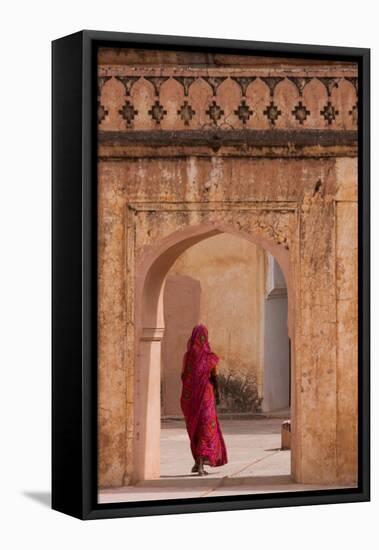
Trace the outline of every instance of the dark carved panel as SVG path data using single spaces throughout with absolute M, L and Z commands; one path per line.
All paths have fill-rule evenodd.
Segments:
M 153 105 L 152 105 L 150 111 L 149 109 L 148 113 L 157 124 L 161 124 L 160 123 L 164 118 L 167 113 L 167 112 L 163 107 L 157 99 Z
M 325 77 L 320 77 L 319 79 L 325 87 L 328 97 L 330 97 L 333 89 L 338 87 L 339 78 Z
M 284 80 L 284 77 L 263 77 L 260 79 L 264 82 L 265 82 L 269 89 L 270 93 L 270 97 L 273 97 L 276 86 L 283 80 Z
M 177 112 L 178 116 L 179 114 L 182 120 L 183 120 L 185 125 L 188 126 L 193 117 L 196 113 L 195 112 L 192 108 L 188 101 L 184 101 L 183 105 L 181 107 Z
M 253 76 L 251 77 L 231 77 L 231 79 L 235 81 L 239 86 L 241 90 L 242 96 L 245 97 L 246 95 L 247 89 L 251 82 L 255 81 L 257 77 Z
M 296 119 L 300 124 L 303 124 L 304 122 L 310 114 L 310 112 L 306 107 L 306 106 L 302 104 L 302 101 L 299 101 L 299 102 L 295 107 L 292 113 Z
M 154 92 L 157 97 L 159 96 L 160 90 L 161 87 L 163 83 L 169 79 L 169 77 L 143 77 L 152 84 L 154 88 Z
M 196 79 L 196 77 L 174 77 L 174 79 L 180 83 L 183 86 L 184 94 L 187 97 L 189 94 L 189 89 Z
M 298 91 L 300 97 L 302 97 L 305 86 L 313 79 L 310 77 L 288 77 L 288 78 L 296 87 Z
M 325 106 L 324 106 L 323 110 L 320 111 L 320 113 L 328 123 L 328 125 L 332 124 L 332 123 L 336 118 L 336 117 L 339 113 L 339 111 L 334 107 L 330 101 L 329 100 Z
M 126 96 L 130 96 L 131 90 L 133 86 L 140 78 L 141 77 L 135 76 L 117 76 L 116 78 L 124 85 L 125 91 Z
M 224 112 L 218 104 L 213 100 L 208 109 L 206 113 L 215 125 L 217 122 L 224 114 Z
M 251 110 L 248 104 L 247 105 L 245 100 L 242 100 L 240 104 L 236 110 L 234 112 L 242 122 L 245 126 L 246 123 L 249 119 L 252 114 L 253 116 L 253 110 Z
M 221 83 L 225 81 L 227 77 L 204 77 L 203 75 L 202 79 L 208 83 L 212 90 L 213 96 L 217 95 L 217 90 Z
M 126 125 L 128 128 L 132 127 L 132 124 L 135 117 L 138 113 L 138 111 L 134 109 L 133 105 L 130 101 L 126 101 L 123 107 L 119 111 L 125 121 L 126 121 Z
M 267 117 L 270 122 L 270 123 L 274 125 L 276 121 L 281 114 L 281 112 L 278 108 L 274 103 L 272 100 L 270 103 L 263 112 Z

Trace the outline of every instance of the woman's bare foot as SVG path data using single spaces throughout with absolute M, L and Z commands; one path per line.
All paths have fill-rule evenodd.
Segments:
M 199 467 L 197 463 L 195 463 L 191 470 L 191 473 L 197 473 L 199 471 Z
M 207 473 L 204 469 L 204 465 L 203 460 L 201 457 L 198 462 L 198 474 L 199 476 L 203 476 L 208 475 L 208 471 Z

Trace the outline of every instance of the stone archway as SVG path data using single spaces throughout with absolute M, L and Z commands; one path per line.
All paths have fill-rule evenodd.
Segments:
M 233 234 L 259 245 L 277 257 L 289 282 L 291 301 L 291 312 L 295 309 L 292 303 L 293 297 L 291 286 L 291 266 L 289 249 L 266 235 L 264 231 L 248 232 L 234 229 L 233 226 L 202 224 L 174 232 L 161 243 L 155 244 L 145 250 L 135 265 L 139 275 L 136 284 L 135 333 L 135 409 L 133 430 L 135 435 L 134 446 L 134 466 L 130 476 L 132 481 L 158 478 L 160 470 L 160 396 L 161 362 L 161 343 L 164 333 L 163 298 L 163 290 L 165 278 L 170 268 L 181 254 L 193 245 L 218 233 L 226 233 Z M 242 213 L 235 209 L 234 215 L 237 222 Z M 293 315 L 291 314 L 290 324 L 292 328 Z M 295 354 L 293 354 L 293 369 L 295 364 Z M 294 440 L 295 450 L 297 444 L 295 435 Z M 285 237 L 286 244 L 290 238 Z

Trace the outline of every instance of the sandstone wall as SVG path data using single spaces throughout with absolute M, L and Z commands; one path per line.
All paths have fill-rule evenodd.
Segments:
M 213 232 L 239 234 L 271 252 L 284 270 L 288 286 L 289 328 L 292 362 L 292 474 L 296 481 L 320 483 L 355 482 L 357 473 L 357 136 L 356 101 L 357 67 L 348 63 L 312 62 L 187 54 L 122 53 L 105 51 L 100 57 L 99 76 L 98 253 L 99 279 L 98 345 L 99 385 L 99 486 L 117 486 L 130 482 L 136 469 L 136 446 L 149 445 L 153 438 L 146 437 L 151 410 L 143 415 L 148 403 L 154 402 L 155 381 L 149 388 L 152 394 L 143 394 L 144 367 L 159 357 L 161 317 L 157 314 L 161 297 L 160 278 L 187 246 Z M 195 111 L 187 124 L 183 110 L 186 103 Z

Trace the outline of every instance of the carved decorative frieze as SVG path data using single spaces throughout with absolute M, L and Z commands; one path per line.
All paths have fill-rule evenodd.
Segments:
M 146 80 L 152 84 L 154 89 L 155 95 L 157 97 L 159 97 L 160 89 L 163 83 L 167 81 L 169 77 L 145 77 L 145 81 Z
M 126 96 L 130 96 L 133 85 L 138 81 L 140 77 L 136 76 L 116 76 L 116 79 L 120 81 L 124 86 Z
M 276 86 L 285 78 L 282 77 L 264 77 L 260 79 L 263 80 L 268 87 L 270 92 L 270 97 L 274 97 L 274 94 Z
M 354 87 L 356 94 L 358 93 L 358 78 L 356 77 L 346 77 L 346 80 L 350 82 Z
M 195 82 L 196 78 L 197 77 L 177 77 L 177 76 L 173 78 L 182 85 L 184 92 L 184 94 L 187 98 L 189 94 L 189 90 L 192 84 Z
M 272 100 L 263 112 L 266 116 L 272 125 L 275 125 L 276 120 L 278 119 L 281 114 L 281 109 L 280 111 L 276 105 L 275 105 L 273 101 Z
M 325 77 L 320 77 L 319 79 L 322 84 L 324 85 L 327 92 L 328 97 L 331 97 L 333 89 L 338 87 L 339 78 Z
M 180 108 L 177 112 L 177 113 L 181 118 L 186 126 L 189 126 L 191 120 L 196 113 L 192 108 L 188 101 L 184 101 L 184 102 Z
M 224 115 L 224 112 L 220 106 L 213 100 L 211 104 L 210 104 L 206 113 L 214 124 L 217 124 L 218 120 Z
M 98 78 L 98 122 L 104 130 L 121 130 L 120 122 L 116 121 L 114 113 L 119 113 L 125 122 L 123 130 L 143 130 L 150 117 L 158 127 L 170 111 L 170 121 L 175 121 L 192 130 L 203 128 L 207 119 L 216 127 L 224 116 L 225 120 L 224 129 L 253 129 L 276 128 L 280 117 L 279 127 L 298 128 L 305 125 L 309 128 L 319 129 L 328 128 L 341 130 L 356 129 L 358 114 L 357 104 L 358 78 L 351 76 L 275 76 L 225 74 L 225 76 L 211 76 L 202 74 L 201 68 L 196 75 L 192 68 L 192 74 L 177 75 L 173 69 L 173 74 L 154 76 L 143 74 L 101 74 Z M 116 81 L 122 83 L 124 88 L 124 96 L 119 98 L 119 105 L 114 109 L 117 91 L 112 91 L 112 83 Z M 173 93 L 172 98 L 166 92 L 161 99 L 161 85 L 170 86 L 170 81 L 180 83 Z M 342 81 L 348 81 L 352 86 L 335 95 L 333 91 L 340 87 Z M 317 82 L 321 83 L 325 91 L 321 105 L 316 99 L 322 92 L 317 86 Z M 154 103 L 147 104 L 139 98 L 151 96 L 152 89 L 154 94 Z M 231 86 L 231 82 L 237 83 L 240 91 L 240 101 L 236 96 L 237 90 Z M 206 89 L 209 100 L 197 99 L 203 97 Z M 137 82 L 140 82 L 138 93 L 133 91 Z M 291 89 L 291 83 L 297 91 L 297 99 Z M 195 92 L 193 86 L 195 82 L 199 84 Z M 276 89 L 280 83 L 280 93 Z M 219 92 L 222 84 L 223 94 Z M 144 92 L 144 86 L 150 87 Z M 178 128 L 177 123 L 171 129 Z M 212 97 L 208 96 L 211 89 Z M 259 82 L 264 83 L 265 89 Z
M 299 101 L 299 102 L 295 107 L 292 113 L 296 119 L 300 124 L 303 124 L 304 122 L 310 114 L 310 112 L 302 102 L 303 101 Z
M 156 100 L 148 112 L 148 113 L 155 122 L 159 125 L 160 123 L 164 118 L 167 114 L 167 112 L 163 107 L 158 100 Z
M 246 95 L 248 86 L 257 78 L 255 76 L 249 77 L 243 76 L 245 77 L 234 77 L 234 76 L 230 78 L 235 81 L 239 86 L 241 90 L 242 96 L 245 97 Z
M 111 76 L 99 76 L 97 82 L 97 96 L 100 97 L 101 95 L 104 84 L 112 78 Z
M 101 95 L 103 87 L 106 82 L 112 78 L 109 76 L 100 76 L 97 80 L 97 114 L 98 124 L 102 124 L 101 123 L 106 117 L 109 114 L 108 111 L 101 102 Z
M 216 96 L 218 87 L 219 87 L 221 83 L 225 81 L 227 77 L 202 77 L 204 81 L 205 80 L 208 83 L 212 90 L 213 96 Z
M 242 122 L 245 126 L 246 123 L 253 114 L 253 110 L 251 110 L 249 106 L 246 102 L 246 100 L 242 100 L 240 104 L 236 110 L 234 112 Z
M 302 97 L 305 86 L 313 79 L 310 77 L 289 77 L 289 79 L 296 87 L 298 91 L 300 97 Z
M 339 111 L 334 107 L 330 101 L 329 100 L 325 106 L 324 106 L 323 110 L 320 111 L 320 114 L 324 117 L 325 121 L 327 121 L 328 125 L 330 125 L 335 121 L 336 117 L 339 113 Z
M 353 109 L 349 110 L 349 114 L 352 118 L 354 126 L 355 125 L 357 124 L 358 114 L 358 107 L 357 103 L 351 108 Z
M 100 102 L 98 99 L 97 104 L 97 116 L 99 125 L 104 119 L 105 119 L 108 114 L 108 110 L 104 108 L 104 107 Z
M 121 114 L 123 118 L 126 122 L 126 126 L 129 128 L 133 126 L 132 125 L 134 119 L 138 114 L 138 110 L 136 110 L 131 102 L 127 100 L 124 105 L 122 109 L 119 110 L 119 114 Z

